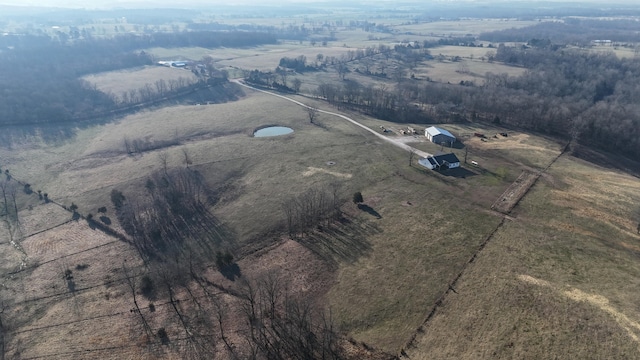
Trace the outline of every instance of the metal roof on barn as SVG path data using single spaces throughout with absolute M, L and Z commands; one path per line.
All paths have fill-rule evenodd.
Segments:
M 454 139 L 455 139 L 455 136 L 453 135 L 448 131 L 444 129 L 433 126 L 430 127 L 425 130 L 432 136 L 435 136 L 441 134 L 445 135 Z

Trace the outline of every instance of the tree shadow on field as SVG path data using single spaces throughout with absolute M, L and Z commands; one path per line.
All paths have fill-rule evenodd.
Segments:
M 366 212 L 371 215 L 377 218 L 377 219 L 381 219 L 382 217 L 377 211 L 368 205 L 367 204 L 359 203 L 357 206 L 359 210 Z
M 241 277 L 241 270 L 237 263 L 233 263 L 223 267 L 219 271 L 224 277 L 231 281 L 235 281 L 236 279 Z
M 352 263 L 358 260 L 360 257 L 368 255 L 372 249 L 368 237 L 381 233 L 382 231 L 374 225 L 362 220 L 345 218 L 343 217 L 340 221 L 321 228 L 304 237 L 295 240 L 301 244 L 331 265 L 336 267 L 340 262 Z

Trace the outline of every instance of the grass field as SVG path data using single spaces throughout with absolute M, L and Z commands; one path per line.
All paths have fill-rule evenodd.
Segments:
M 348 238 L 332 238 L 317 232 L 314 242 L 288 243 L 239 261 L 245 275 L 258 274 L 279 264 L 298 280 L 318 298 L 325 298 L 338 324 L 350 336 L 389 353 L 396 353 L 421 328 L 412 347 L 405 349 L 413 358 L 486 357 L 494 353 L 517 357 L 543 345 L 536 358 L 558 353 L 568 343 L 578 356 L 590 354 L 587 344 L 608 334 L 603 347 L 617 355 L 632 354 L 638 345 L 624 340 L 634 336 L 638 312 L 631 295 L 638 269 L 632 260 L 640 244 L 627 213 L 637 201 L 638 180 L 563 156 L 511 213 L 514 218 L 500 227 L 476 262 L 469 265 L 434 317 L 424 326 L 426 315 L 489 234 L 501 224 L 502 216 L 489 210 L 490 206 L 523 169 L 541 170 L 561 152 L 562 144 L 538 136 L 510 131 L 508 137 L 491 137 L 504 129 L 479 124 L 444 125 L 462 139 L 477 167 L 469 167 L 464 177 L 437 173 L 408 164 L 408 154 L 387 145 L 341 119 L 321 113 L 315 125 L 309 123 L 302 108 L 277 98 L 247 90 L 247 97 L 233 103 L 204 106 L 178 106 L 137 113 L 116 122 L 77 131 L 75 137 L 56 145 L 22 143 L 20 151 L 0 149 L 6 165 L 17 179 L 29 179 L 34 189 L 46 189 L 53 200 L 79 204 L 81 213 L 95 212 L 98 206 L 109 206 L 108 216 L 114 217 L 107 195 L 113 187 L 132 195 L 141 190 L 145 176 L 160 168 L 159 152 L 168 153 L 170 167 L 183 166 L 182 149 L 187 149 L 192 160 L 191 167 L 201 172 L 212 186 L 226 185 L 223 199 L 212 210 L 240 243 L 248 245 L 283 224 L 280 202 L 307 189 L 339 182 L 346 199 L 354 191 L 362 191 L 368 211 L 347 203 L 344 209 L 355 221 Z M 118 268 L 124 258 L 136 264 L 131 247 L 89 227 L 83 220 L 67 222 L 72 214 L 50 203 L 22 211 L 27 234 L 52 228 L 22 241 L 30 268 L 6 286 L 21 311 L 10 316 L 25 331 L 12 336 L 9 349 L 32 357 L 64 352 L 62 344 L 72 339 L 76 331 L 93 332 L 72 348 L 76 350 L 126 345 L 135 335 L 114 333 L 137 322 L 127 314 L 131 300 Z M 155 141 L 175 140 L 179 145 L 131 156 L 124 152 L 123 135 Z M 293 127 L 294 134 L 273 138 L 252 138 L 253 130 L 267 124 Z M 347 114 L 372 128 L 393 125 L 358 114 Z M 409 138 L 418 147 L 433 153 L 439 146 Z M 65 269 L 73 270 L 75 295 L 64 278 Z M 133 346 L 126 355 L 145 359 L 141 349 Z M 451 342 L 454 332 L 468 334 L 464 341 Z M 160 312 L 154 319 L 156 326 L 169 323 Z M 16 263 L 20 257 L 5 253 L 6 263 Z M 471 135 L 475 132 L 487 133 L 487 143 Z M 465 148 L 453 150 L 463 159 Z M 174 337 L 180 329 L 167 327 Z M 102 315 L 107 320 L 85 321 Z M 217 274 L 206 275 L 223 283 Z M 11 291 L 23 285 L 20 295 Z
M 618 47 L 607 46 L 601 45 L 603 46 L 594 46 L 588 49 L 589 52 L 602 53 L 606 54 L 613 52 L 617 57 L 630 59 L 631 58 L 637 58 L 638 56 L 634 48 Z
M 155 90 L 155 82 L 159 80 L 169 81 L 184 78 L 188 84 L 197 80 L 196 76 L 191 72 L 187 70 L 162 66 L 146 66 L 141 68 L 95 74 L 89 75 L 82 78 L 97 87 L 97 89 L 103 92 L 112 94 L 121 99 L 122 92 L 127 92 L 131 90 L 137 90 L 148 84 Z
M 507 183 L 499 183 L 486 187 L 489 197 L 478 196 L 471 205 L 462 209 L 453 205 L 453 199 L 465 193 L 469 187 L 462 178 L 448 180 L 407 165 L 408 154 L 373 138 L 362 130 L 340 119 L 322 114 L 312 126 L 301 108 L 270 96 L 251 92 L 245 99 L 234 103 L 205 106 L 179 106 L 138 113 L 117 122 L 77 131 L 75 137 L 57 145 L 21 144 L 22 151 L 2 149 L 2 157 L 16 178 L 28 179 L 34 188 L 48 192 L 50 198 L 63 204 L 77 203 L 82 214 L 94 213 L 99 206 L 108 206 L 108 215 L 115 221 L 109 199 L 110 189 L 117 188 L 129 195 L 141 190 L 146 175 L 160 168 L 159 152 L 168 152 L 170 166 L 182 166 L 181 148 L 187 149 L 193 162 L 191 167 L 201 171 L 212 187 L 232 179 L 223 201 L 212 210 L 243 244 L 278 227 L 283 221 L 280 202 L 311 187 L 321 187 L 338 182 L 347 198 L 355 190 L 363 191 L 368 205 L 382 216 L 379 220 L 354 208 L 350 210 L 368 235 L 362 239 L 368 251 L 336 259 L 338 281 L 328 298 L 340 323 L 355 336 L 388 351 L 396 349 L 419 323 L 425 307 L 443 290 L 443 285 L 482 240 L 483 233 L 500 219 L 488 213 L 474 218 L 472 227 L 458 230 L 455 218 L 471 217 L 477 203 L 488 208 L 492 197 L 499 195 Z M 35 304 L 13 320 L 33 328 L 66 321 L 65 313 L 74 310 L 78 319 L 103 315 L 101 303 L 105 297 L 120 299 L 103 310 L 110 314 L 127 307 L 126 287 L 122 283 L 110 289 L 83 291 L 81 296 L 70 296 L 62 275 L 66 269 L 87 263 L 88 269 L 76 272 L 75 286 L 81 288 L 99 283 L 108 275 L 114 280 L 121 259 L 102 264 L 95 256 L 132 256 L 130 247 L 89 228 L 82 220 L 65 224 L 72 215 L 52 204 L 38 206 L 23 215 L 29 234 L 46 229 L 41 219 L 47 219 L 52 229 L 27 238 L 23 243 L 30 265 L 38 267 L 17 279 L 31 284 L 15 301 L 29 301 Z M 152 141 L 177 140 L 181 145 L 131 156 L 124 153 L 123 134 Z M 294 134 L 273 138 L 255 138 L 250 136 L 255 128 L 271 124 L 290 126 L 295 130 Z M 58 349 L 55 342 L 38 342 L 27 332 L 14 339 L 29 346 L 29 356 L 49 353 L 47 349 Z M 395 279 L 406 277 L 430 280 L 415 287 L 392 285 Z M 88 339 L 104 346 L 113 342 L 104 329 L 101 341 Z M 395 290 L 407 292 L 401 303 L 394 303 Z M 376 120 L 354 114 L 360 120 L 375 125 Z M 29 299 L 51 296 L 58 300 L 51 302 Z M 360 290 L 372 292 L 369 299 L 359 298 Z M 131 319 L 123 318 L 113 326 L 125 326 Z M 436 204 L 452 201 L 449 210 Z M 57 339 L 68 339 L 68 333 L 56 335 Z M 105 327 L 104 322 L 93 323 L 89 326 Z M 77 348 L 92 347 L 89 343 L 82 343 Z M 388 330 L 397 335 L 386 338 Z M 57 284 L 45 290 L 46 284 Z M 448 242 L 441 242 L 447 233 Z M 472 228 L 484 229 L 475 233 Z
M 512 19 L 467 19 L 469 20 L 446 21 L 440 21 L 416 24 L 396 26 L 395 29 L 399 31 L 425 35 L 440 36 L 464 36 L 468 34 L 477 35 L 483 32 L 487 32 L 515 28 L 524 27 L 537 24 L 537 21 L 520 21 Z
M 8 306 L 0 315 L 9 330 L 5 338 L 7 355 L 25 358 L 61 358 L 130 359 L 184 358 L 179 340 L 184 335 L 166 298 L 137 298 L 154 331 L 164 328 L 173 342 L 169 345 L 145 345 L 124 270 L 126 266 L 137 278 L 146 271 L 131 244 L 106 233 L 59 205 L 78 204 L 80 215 L 95 214 L 102 205 L 114 230 L 122 232 L 109 197 L 112 189 L 122 190 L 130 201 L 146 191 L 145 180 L 162 168 L 161 157 L 166 156 L 169 169 L 188 166 L 199 172 L 220 198 L 209 207 L 233 242 L 242 279 L 254 279 L 277 272 L 296 296 L 311 296 L 319 305 L 327 307 L 346 337 L 393 355 L 405 351 L 409 359 L 494 358 L 640 358 L 640 309 L 638 301 L 640 238 L 636 232 L 640 187 L 638 178 L 562 154 L 565 144 L 555 139 L 478 123 L 442 124 L 463 142 L 451 150 L 424 140 L 424 124 L 395 124 L 353 112 L 337 110 L 323 102 L 301 96 L 290 97 L 321 109 L 338 111 L 373 129 L 414 126 L 420 135 L 402 137 L 403 142 L 430 153 L 449 151 L 478 164 L 440 173 L 422 168 L 406 153 L 341 118 L 321 113 L 312 125 L 302 106 L 248 89 L 239 101 L 212 105 L 182 105 L 142 111 L 109 123 L 72 129 L 73 136 L 52 144 L 27 136 L 0 150 L 3 170 L 9 168 L 13 177 L 47 193 L 55 203 L 45 203 L 35 195 L 19 194 L 21 238 L 17 247 L 9 243 L 10 223 L 0 217 L 0 270 L 4 273 L 0 295 Z M 341 33 L 338 43 L 324 47 L 293 43 L 242 49 L 149 49 L 156 57 L 197 59 L 209 54 L 222 66 L 272 71 L 283 56 L 336 56 L 374 42 L 362 31 Z M 314 228 L 307 236 L 287 239 L 283 203 L 310 189 L 328 189 L 336 186 L 344 200 L 345 223 Z M 523 69 L 478 60 L 491 49 L 448 46 L 432 49 L 431 54 L 464 57 L 471 73 L 459 73 L 459 63 L 429 61 L 416 68 L 416 76 L 443 82 L 473 81 L 480 85 L 485 72 L 521 74 Z M 117 93 L 189 72 L 161 67 L 149 67 L 133 71 L 98 74 L 84 78 L 106 92 Z M 244 340 L 239 330 L 241 281 L 227 278 L 212 266 L 201 271 L 203 278 L 218 285 L 220 300 L 228 309 L 229 339 L 240 348 Z M 525 22 L 481 20 L 396 26 L 404 31 L 460 35 L 530 24 Z M 491 210 L 491 206 L 524 170 L 542 176 L 507 216 Z M 335 70 L 303 74 L 303 92 L 312 92 L 319 83 L 340 81 Z M 253 138 L 255 129 L 272 125 L 291 126 L 293 134 L 268 138 Z M 128 155 L 124 140 L 137 140 L 152 144 L 169 144 Z M 192 281 L 176 292 L 177 299 L 188 299 L 192 292 L 203 297 Z M 366 85 L 382 85 L 382 80 L 351 73 L 346 76 Z M 354 192 L 363 192 L 364 204 L 357 206 L 350 201 Z M 183 309 L 194 309 L 202 304 L 186 300 L 178 305 Z M 211 303 L 198 311 L 214 314 Z M 213 347 L 222 354 L 224 347 L 220 341 Z M 485 133 L 485 142 L 472 134 Z
M 571 157 L 562 157 L 549 170 L 550 178 L 539 182 L 514 210 L 518 218 L 506 223 L 497 233 L 456 287 L 457 293 L 449 295 L 407 353 L 411 359 L 426 359 L 456 357 L 556 358 L 558 353 L 570 358 L 637 358 L 639 353 L 640 314 L 634 294 L 640 269 L 636 261 L 640 239 L 634 230 L 636 223 L 632 216 L 638 202 L 638 179 L 597 167 Z

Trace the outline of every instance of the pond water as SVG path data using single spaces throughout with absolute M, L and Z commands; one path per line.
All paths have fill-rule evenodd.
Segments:
M 293 131 L 294 130 L 288 127 L 278 126 L 270 126 L 272 127 L 268 127 L 260 129 L 254 132 L 254 137 L 267 137 L 283 135 L 292 133 Z

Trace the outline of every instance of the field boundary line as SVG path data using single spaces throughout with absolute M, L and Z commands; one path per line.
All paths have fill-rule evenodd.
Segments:
M 448 287 L 436 301 L 422 323 L 414 332 L 410 338 L 400 349 L 398 357 L 401 358 L 409 358 L 405 350 L 415 346 L 415 341 L 419 333 L 424 333 L 426 325 L 435 315 L 438 308 L 442 306 L 448 295 L 452 292 L 456 292 L 454 287 L 463 275 L 468 266 L 475 262 L 481 252 L 487 245 L 501 227 L 505 224 L 506 220 L 513 219 L 506 214 L 503 214 L 501 221 L 489 234 L 470 258 L 467 262 L 465 262 L 458 274 L 448 283 Z M 530 190 L 537 182 L 540 177 L 563 155 L 567 152 L 570 146 L 569 142 L 558 155 L 542 170 L 537 173 L 535 177 L 535 180 L 519 198 L 510 209 L 512 209 L 519 204 L 520 200 L 526 196 Z
M 29 238 L 47 231 L 52 230 L 59 227 L 67 224 L 74 220 L 72 219 L 70 219 L 68 220 L 56 225 L 49 228 L 38 231 L 35 232 L 24 237 L 21 241 L 27 240 Z

